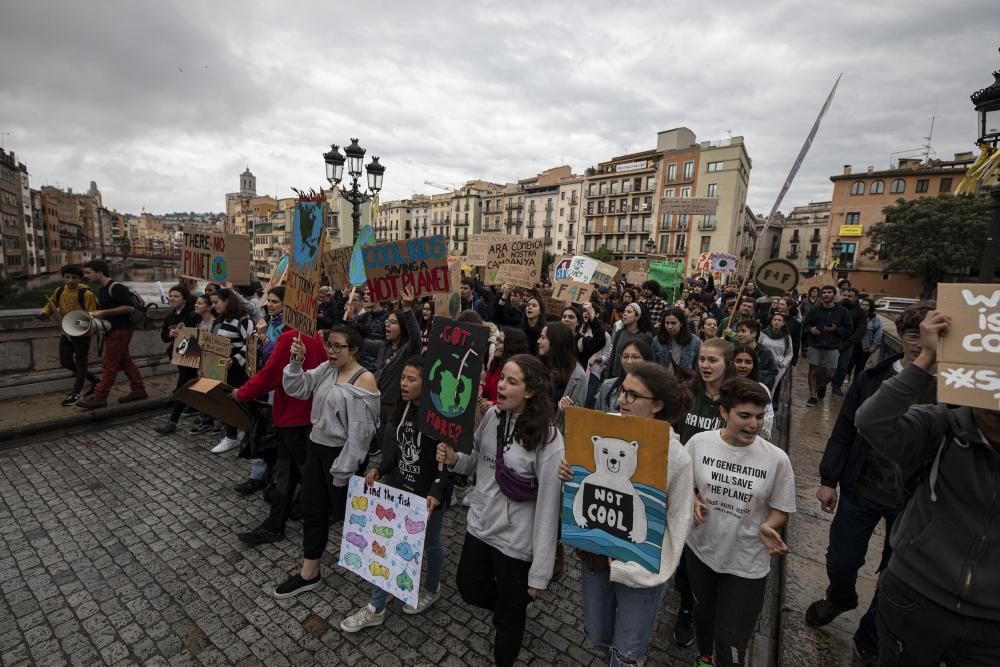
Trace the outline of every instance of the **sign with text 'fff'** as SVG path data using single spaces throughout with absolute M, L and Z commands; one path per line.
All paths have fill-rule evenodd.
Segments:
M 217 283 L 250 284 L 251 251 L 250 236 L 212 232 L 184 232 L 182 241 L 180 275 L 187 278 Z
M 477 403 L 476 396 L 488 347 L 489 329 L 485 326 L 436 317 L 432 323 L 423 375 L 423 385 L 418 416 L 418 426 L 421 433 L 452 446 L 456 451 L 471 452 Z
M 937 393 L 939 402 L 1000 411 L 1000 285 L 995 284 L 938 284 L 938 302 L 940 309 L 952 317 L 948 334 L 939 340 L 937 371 Z
M 564 483 L 562 510 L 562 542 L 587 552 L 611 557 L 617 560 L 635 562 L 651 572 L 658 572 L 666 522 L 668 451 L 671 426 L 666 421 L 608 414 L 578 407 L 569 407 L 566 411 L 566 459 L 573 473 L 572 480 Z
M 364 478 L 354 475 L 349 482 L 347 508 L 343 523 L 343 532 L 339 564 L 409 605 L 416 605 L 420 589 L 421 567 L 428 516 L 426 498 L 376 482 L 371 486 L 366 486 Z

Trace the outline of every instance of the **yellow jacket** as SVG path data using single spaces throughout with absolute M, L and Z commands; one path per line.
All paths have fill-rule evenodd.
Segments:
M 81 309 L 81 304 L 79 292 L 83 290 L 83 309 L 89 312 L 97 311 L 97 304 L 94 292 L 88 287 L 81 284 L 78 289 L 71 290 L 64 287 L 57 288 L 53 293 L 49 301 L 42 310 L 42 314 L 47 316 L 53 314 L 52 303 L 56 303 L 62 316 L 72 311 Z M 62 291 L 61 295 L 58 293 Z

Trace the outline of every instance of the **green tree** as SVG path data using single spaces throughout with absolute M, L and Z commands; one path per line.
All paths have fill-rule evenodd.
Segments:
M 602 262 L 610 262 L 614 260 L 615 256 L 607 247 L 607 246 L 603 244 L 593 251 L 585 253 L 585 255 Z
M 884 208 L 885 221 L 872 226 L 869 232 L 871 244 L 862 254 L 886 260 L 889 271 L 910 273 L 922 281 L 924 298 L 928 298 L 938 283 L 950 274 L 968 275 L 969 268 L 979 266 L 988 233 L 990 217 L 989 197 L 985 196 L 964 196 L 943 195 L 935 198 L 927 197 L 909 201 L 898 200 L 897 204 Z

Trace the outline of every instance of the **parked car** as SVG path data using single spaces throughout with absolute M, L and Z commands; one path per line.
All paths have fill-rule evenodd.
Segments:
M 887 314 L 899 314 L 909 306 L 919 302 L 919 299 L 896 297 L 882 297 L 876 300 L 876 311 Z

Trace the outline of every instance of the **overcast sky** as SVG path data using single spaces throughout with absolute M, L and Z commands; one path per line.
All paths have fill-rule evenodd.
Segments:
M 108 207 L 128 212 L 221 211 L 246 164 L 257 177 L 258 192 L 288 196 L 290 189 L 325 186 L 322 154 L 332 143 L 345 144 L 354 136 L 387 167 L 382 200 L 438 191 L 422 182 L 457 184 L 474 177 L 504 183 L 565 163 L 578 172 L 612 156 L 655 147 L 656 131 L 687 125 L 703 141 L 743 134 L 753 165 L 748 202 L 757 213 L 768 211 L 836 75 L 845 75 L 818 137 L 782 208 L 829 198 L 841 165 L 888 167 L 891 153 L 922 146 L 934 115 L 933 149 L 940 159 L 974 148 L 975 124 L 969 93 L 990 83 L 999 63 L 997 30 L 1000 14 L 996 0 L 843 2 L 468 2 L 180 2 L 11 0 L 0 11 L 0 129 L 2 142 L 29 167 L 33 188 L 48 183 L 83 191 L 95 179 Z

